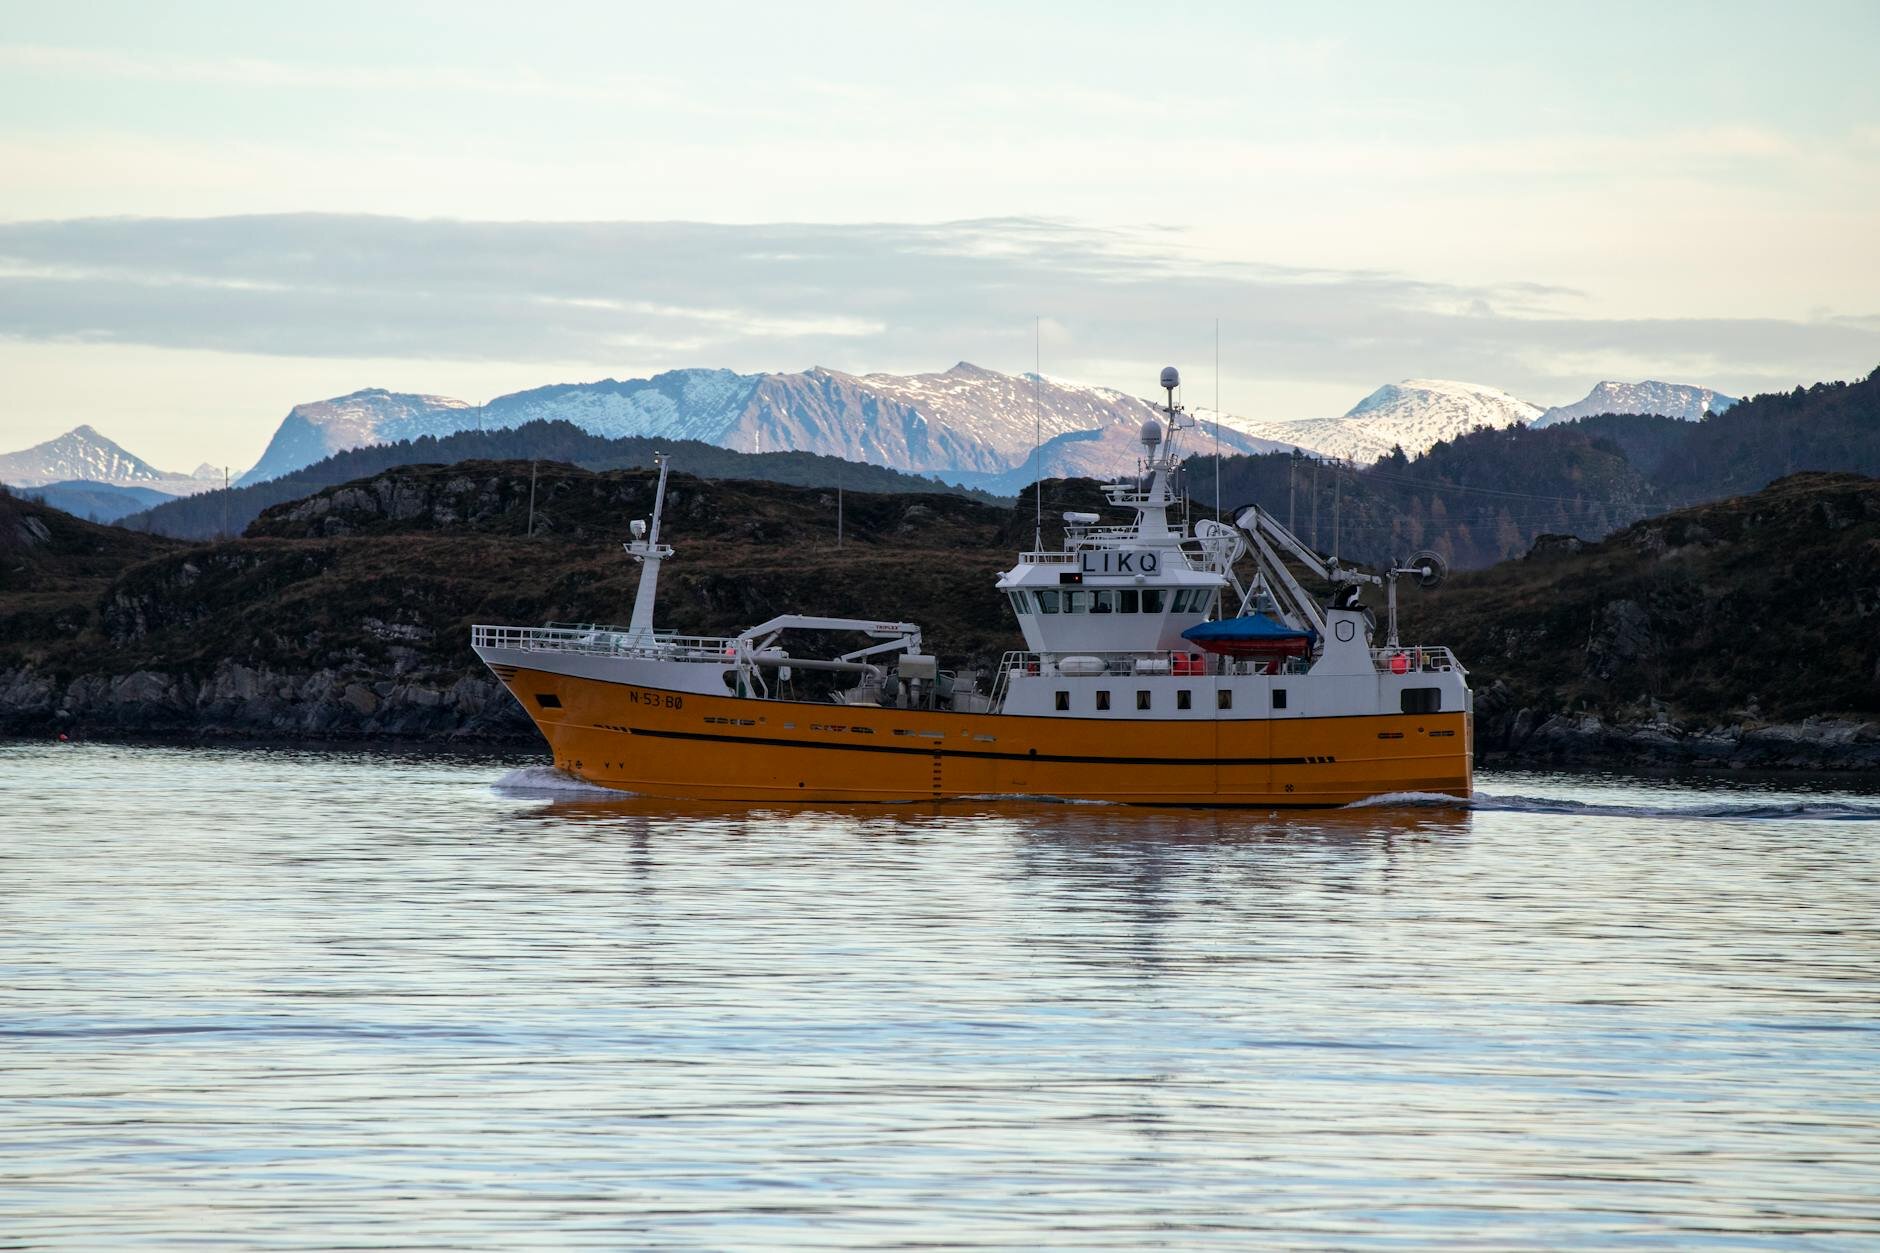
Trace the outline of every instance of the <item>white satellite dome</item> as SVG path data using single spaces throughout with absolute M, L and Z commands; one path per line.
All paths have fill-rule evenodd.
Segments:
M 1165 389 L 1173 389 L 1180 386 L 1180 377 L 1178 369 L 1173 366 L 1167 366 L 1162 369 L 1160 376 L 1160 386 Z
M 1151 417 L 1143 423 L 1140 433 L 1140 440 L 1145 447 L 1152 449 L 1161 444 L 1164 434 L 1164 428 L 1159 419 Z

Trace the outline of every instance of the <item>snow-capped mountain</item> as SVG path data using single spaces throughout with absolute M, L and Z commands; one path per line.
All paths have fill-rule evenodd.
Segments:
M 297 405 L 286 415 L 255 466 L 240 477 L 241 486 L 272 479 L 348 449 L 429 435 L 444 435 L 478 426 L 480 409 L 463 401 L 437 396 L 394 393 L 381 389 L 365 389 L 343 397 Z
M 172 498 L 222 487 L 223 471 L 205 465 L 188 475 L 158 469 L 87 425 L 82 425 L 54 439 L 14 453 L 0 454 L 0 483 L 29 488 L 57 485 L 63 497 L 78 501 L 76 493 L 89 484 L 153 491 Z M 95 513 L 106 521 L 129 510 L 111 511 L 110 502 L 131 499 L 123 494 L 97 493 L 95 499 L 86 497 L 81 517 Z M 65 507 L 49 494 L 46 499 L 56 507 Z
M 1247 424 L 1243 428 L 1251 434 L 1316 451 L 1329 456 L 1366 463 L 1388 454 L 1397 446 L 1412 458 L 1440 441 L 1454 438 L 1481 426 L 1496 428 L 1534 422 L 1544 410 L 1504 391 L 1483 385 L 1444 380 L 1414 379 L 1378 388 L 1341 417 Z
M 604 438 L 651 435 L 718 443 L 764 377 L 714 369 L 680 369 L 641 379 L 618 381 L 611 378 L 592 383 L 551 385 L 502 396 L 489 402 L 470 420 L 492 430 L 539 420 L 563 420 Z
M 1032 481 L 1034 463 L 1046 475 L 1112 475 L 1128 467 L 1138 452 L 1139 428 L 1154 410 L 1149 402 L 1123 393 L 1026 375 L 1008 375 L 962 362 L 942 374 L 858 376 L 820 368 L 797 373 L 743 374 L 706 368 L 670 371 L 649 378 L 551 386 L 505 395 L 477 408 L 444 397 L 401 395 L 374 389 L 327 401 L 295 406 L 244 483 L 277 477 L 345 448 L 473 428 L 498 429 L 537 420 L 563 420 L 604 437 L 642 436 L 699 440 L 742 451 L 806 450 L 954 480 L 988 484 L 999 490 Z M 1230 420 L 1222 422 L 1223 452 L 1267 451 L 1281 444 L 1250 436 Z M 1033 463 L 1034 428 L 1045 441 L 1044 453 Z
M 18 452 L 0 455 L 0 481 L 15 486 L 34 486 L 80 480 L 105 483 L 155 486 L 159 482 L 180 477 L 160 471 L 87 425 L 81 425 L 61 436 Z
M 1571 404 L 1547 409 L 1532 425 L 1543 426 L 1601 414 L 1654 414 L 1693 421 L 1700 420 L 1708 413 L 1721 413 L 1739 399 L 1702 387 L 1648 380 L 1637 383 L 1606 381 L 1596 384 L 1584 399 Z

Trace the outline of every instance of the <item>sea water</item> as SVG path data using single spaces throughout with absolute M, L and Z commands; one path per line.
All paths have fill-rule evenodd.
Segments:
M 623 798 L 560 777 L 532 758 L 14 743 L 0 746 L 0 1247 L 907 1247 L 1873 1247 L 1880 1239 L 1880 798 L 1840 785 L 1489 774 L 1474 805 L 1409 795 L 1325 813 L 1182 811 L 1034 803 L 877 807 L 726 807 Z

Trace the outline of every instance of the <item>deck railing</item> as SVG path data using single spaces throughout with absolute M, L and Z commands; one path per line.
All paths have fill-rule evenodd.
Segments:
M 724 661 L 735 655 L 736 641 L 723 637 L 685 636 L 655 631 L 651 637 L 633 635 L 620 627 L 556 623 L 546 627 L 474 625 L 471 638 L 474 646 L 530 651 L 615 656 L 654 657 L 673 660 Z
M 1411 645 L 1395 647 L 1373 647 L 1371 651 L 1374 668 L 1380 673 L 1404 673 L 1453 671 L 1466 674 L 1466 670 L 1446 646 Z
M 993 708 L 1000 708 L 1014 675 L 1023 674 L 1081 678 L 1154 675 L 1199 676 L 1303 675 L 1310 669 L 1310 659 L 1298 657 L 1277 659 L 1243 658 L 1178 651 L 1041 653 L 1028 651 L 1007 651 L 1003 656 L 990 693 Z M 1379 647 L 1371 649 L 1374 670 L 1382 675 L 1452 671 L 1467 674 L 1452 652 L 1444 646 L 1412 646 L 1395 648 Z

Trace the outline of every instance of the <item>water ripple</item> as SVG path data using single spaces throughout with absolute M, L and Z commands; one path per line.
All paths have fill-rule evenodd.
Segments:
M 622 1247 L 1597 1247 L 1857 1248 L 1880 1242 L 1880 804 L 1872 794 L 1797 785 L 1500 775 L 1469 805 L 1404 796 L 1317 815 L 1155 811 L 1040 803 L 752 809 L 662 803 L 588 789 L 535 764 L 462 756 L 8 744 L 0 760 L 0 1247 Z

